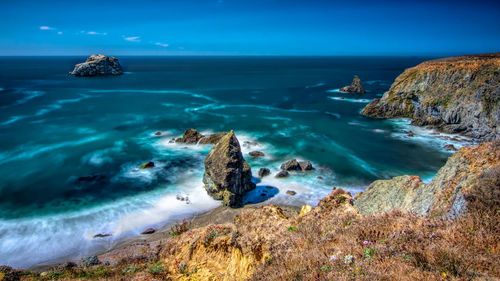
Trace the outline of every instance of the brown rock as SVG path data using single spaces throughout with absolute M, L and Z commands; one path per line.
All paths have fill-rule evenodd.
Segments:
M 287 195 L 291 195 L 292 196 L 296 195 L 296 192 L 292 190 L 287 190 L 286 193 Z
M 175 142 L 182 143 L 193 144 L 197 144 L 204 136 L 195 129 L 186 129 L 182 137 L 175 140 Z
M 148 162 L 147 162 L 141 165 L 140 168 L 142 169 L 146 169 L 155 167 L 155 166 L 154 162 L 150 161 Z
M 258 151 L 251 151 L 253 152 L 249 152 L 249 155 L 253 157 L 262 157 L 266 155 L 262 152 Z
M 152 234 L 157 231 L 155 230 L 157 229 L 151 228 L 149 228 L 145 230 L 140 234 L 146 235 L 147 234 Z
M 301 170 L 301 168 L 298 161 L 296 159 L 292 159 L 281 165 L 281 169 L 287 171 L 297 171 Z
M 364 94 L 365 92 L 365 91 L 362 86 L 362 83 L 360 79 L 357 75 L 355 75 L 352 82 L 350 86 L 346 86 L 340 89 L 340 91 L 344 92 L 355 93 L 359 93 Z
M 270 170 L 267 168 L 261 168 L 258 173 L 258 175 L 261 179 L 262 178 L 270 174 Z
M 207 137 L 205 136 L 200 139 L 199 144 L 215 144 L 221 140 L 227 133 L 228 132 L 222 132 L 220 133 L 212 134 Z
M 289 176 L 289 175 L 288 171 L 284 170 L 282 170 L 278 172 L 275 176 L 277 178 L 285 178 Z

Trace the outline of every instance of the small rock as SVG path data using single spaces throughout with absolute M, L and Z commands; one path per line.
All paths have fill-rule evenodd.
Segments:
M 222 132 L 220 133 L 212 134 L 207 137 L 205 136 L 200 139 L 199 144 L 215 144 L 219 142 L 219 140 L 223 138 L 227 133 L 228 132 Z
M 301 170 L 301 168 L 297 160 L 295 159 L 293 159 L 286 162 L 281 165 L 281 169 L 287 171 L 296 171 Z
M 414 137 L 414 133 L 410 131 L 407 133 L 408 138 L 409 137 Z
M 262 157 L 266 155 L 263 152 L 259 151 L 251 151 L 253 152 L 249 152 L 249 155 L 253 157 Z
M 286 194 L 293 196 L 296 195 L 296 192 L 292 190 L 288 190 L 287 192 L 286 190 Z
M 301 161 L 300 160 L 299 165 L 302 171 L 309 171 L 313 169 L 313 167 L 310 161 Z
M 270 170 L 267 168 L 261 168 L 258 173 L 258 175 L 261 179 L 262 178 L 270 174 Z
M 197 144 L 199 140 L 203 138 L 204 136 L 195 129 L 186 129 L 182 137 L 175 140 L 175 142 L 185 143 L 192 144 Z
M 153 228 L 149 228 L 147 229 L 140 234 L 144 234 L 142 235 L 151 234 L 152 234 L 157 230 Z
M 140 168 L 142 169 L 146 169 L 155 167 L 155 166 L 154 162 L 150 161 L 148 162 L 147 162 L 141 165 Z
M 364 94 L 365 92 L 365 91 L 362 86 L 362 82 L 360 79 L 357 75 L 354 75 L 353 81 L 352 81 L 351 85 L 341 88 L 340 91 L 344 92 L 355 93 L 359 93 Z
M 162 134 L 162 132 L 158 131 L 157 132 L 156 131 L 154 135 L 157 136 L 161 136 Z
M 100 233 L 95 235 L 94 234 L 93 238 L 101 238 L 111 236 L 111 234 L 104 234 Z
M 92 257 L 88 257 L 84 262 L 84 266 L 87 267 L 93 266 L 96 265 L 101 264 L 101 262 L 98 258 L 97 256 L 90 256 Z
M 285 178 L 289 176 L 289 173 L 287 171 L 283 170 L 279 171 L 275 176 L 277 178 Z
M 325 180 L 324 179 L 322 176 L 318 176 L 317 179 L 321 180 Z
M 443 147 L 443 148 L 449 151 L 457 151 L 458 149 L 452 144 L 448 144 Z

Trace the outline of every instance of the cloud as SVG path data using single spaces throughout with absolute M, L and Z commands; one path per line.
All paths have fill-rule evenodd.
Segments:
M 157 42 L 156 41 L 155 45 L 163 47 L 168 47 L 169 45 L 165 43 Z
M 124 40 L 131 42 L 140 42 L 140 36 L 135 36 L 127 37 L 123 36 Z
M 58 35 L 62 35 L 64 33 L 62 31 L 58 31 L 57 33 Z
M 40 26 L 40 28 L 39 26 L 40 30 L 54 30 L 56 29 L 48 26 Z
M 104 33 L 92 31 L 84 32 L 86 31 L 81 31 L 81 33 L 85 33 L 89 35 L 100 35 L 104 36 L 108 34 L 105 32 Z

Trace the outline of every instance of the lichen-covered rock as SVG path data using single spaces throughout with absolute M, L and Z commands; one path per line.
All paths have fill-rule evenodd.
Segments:
M 281 165 L 281 169 L 287 171 L 300 171 L 301 169 L 301 168 L 298 161 L 295 159 L 293 159 L 286 162 Z
M 406 70 L 396 78 L 390 89 L 384 94 L 382 98 L 371 101 L 362 111 L 362 115 L 385 118 L 410 118 L 414 125 L 433 127 L 448 133 L 462 133 L 480 141 L 490 141 L 500 137 L 500 53 L 455 57 L 428 61 Z
M 221 140 L 227 133 L 228 132 L 220 132 L 222 133 L 218 133 L 212 134 L 208 136 L 204 136 L 200 139 L 199 144 L 215 144 Z
M 232 207 L 240 207 L 242 204 L 242 198 L 245 193 L 255 188 L 255 184 L 251 180 L 252 176 L 250 167 L 242 156 L 240 145 L 233 131 L 231 131 L 222 138 L 209 152 L 205 160 L 205 172 L 203 177 L 203 181 L 206 190 L 210 196 L 217 200 L 222 200 L 224 205 Z
M 117 59 L 114 57 L 109 57 L 99 54 L 97 55 L 92 55 L 83 63 L 75 65 L 74 70 L 69 74 L 76 76 L 91 76 L 114 75 L 119 75 L 123 74 L 121 66 Z
M 364 94 L 365 92 L 364 88 L 363 88 L 361 79 L 356 75 L 355 75 L 351 84 L 351 85 L 341 88 L 340 91 L 344 92 L 355 93 L 359 93 Z
M 372 183 L 357 199 L 355 205 L 361 214 L 367 215 L 381 213 L 397 209 L 423 215 L 431 215 L 449 218 L 465 212 L 466 207 L 464 198 L 467 197 L 478 178 L 482 177 L 489 169 L 500 166 L 500 141 L 495 141 L 461 149 L 448 159 L 446 165 L 442 167 L 431 181 L 426 184 L 418 176 L 404 176 L 396 177 L 390 180 L 379 180 Z

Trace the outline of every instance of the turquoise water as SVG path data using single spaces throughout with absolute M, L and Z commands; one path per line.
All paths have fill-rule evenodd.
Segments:
M 201 182 L 204 157 L 211 147 L 170 144 L 170 139 L 181 135 L 186 128 L 195 128 L 206 133 L 234 130 L 245 152 L 261 149 L 267 156 L 260 159 L 247 158 L 255 176 L 260 167 L 269 167 L 274 174 L 281 163 L 292 158 L 309 159 L 316 168 L 312 173 L 294 175 L 285 181 L 266 177 L 257 185 L 273 185 L 280 191 L 270 201 L 299 205 L 305 203 L 314 204 L 334 186 L 340 186 L 355 192 L 362 190 L 373 180 L 411 173 L 428 179 L 444 164 L 449 154 L 441 149 L 442 142 L 422 133 L 411 139 L 403 131 L 411 127 L 403 120 L 378 120 L 362 117 L 359 113 L 366 103 L 387 91 L 396 76 L 406 68 L 428 59 L 395 57 L 267 58 L 252 57 L 246 58 L 184 58 L 124 57 L 120 59 L 126 73 L 118 77 L 75 78 L 67 75 L 73 65 L 85 58 L 58 57 L 54 58 L 1 58 L 0 66 L 0 263 L 20 267 L 27 267 L 63 257 L 78 258 L 97 250 L 110 247 L 122 238 L 135 236 L 148 226 L 158 227 L 168 221 L 213 208 L 220 205 L 206 195 Z M 367 91 L 365 95 L 339 93 L 338 88 L 349 84 L 354 74 L 359 75 Z M 156 167 L 150 170 L 139 170 L 138 166 L 147 161 L 155 161 Z M 104 239 L 91 239 L 96 233 L 110 233 L 114 235 Z M 190 204 L 174 199 L 178 194 L 190 197 Z M 287 189 L 295 189 L 299 195 L 292 197 L 283 195 Z M 155 131 L 162 131 L 162 136 L 154 136 Z M 79 177 L 92 177 L 82 181 Z

